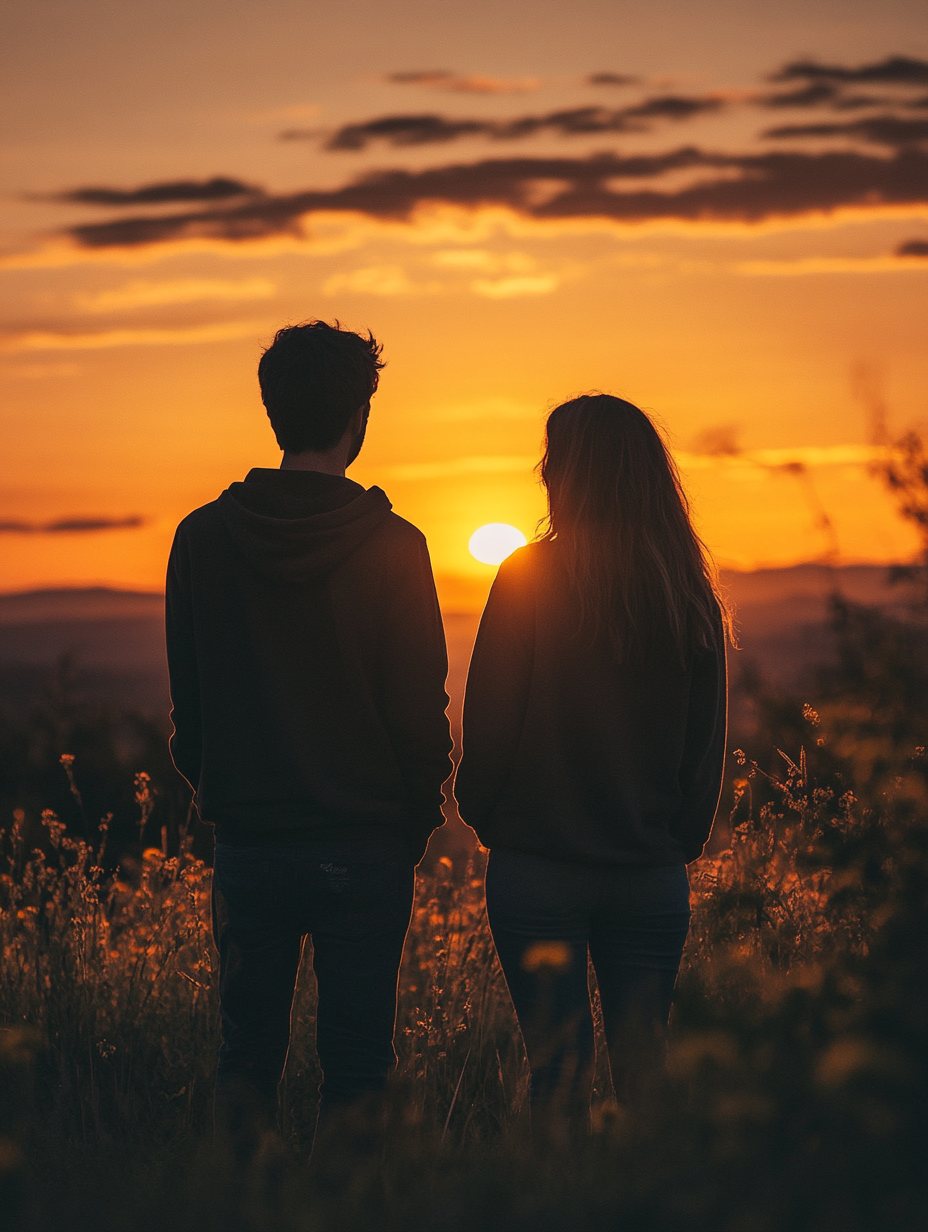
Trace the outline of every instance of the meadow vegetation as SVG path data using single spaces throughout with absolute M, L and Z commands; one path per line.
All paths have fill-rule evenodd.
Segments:
M 312 1048 L 314 991 L 305 961 L 294 1009 L 294 1038 L 282 1093 L 282 1135 L 247 1168 L 238 1167 L 212 1135 L 212 1078 L 217 1038 L 217 962 L 209 936 L 209 870 L 184 817 L 142 772 L 132 786 L 137 840 L 113 857 L 109 823 L 88 825 L 79 760 L 61 747 L 57 772 L 74 824 L 22 805 L 3 834 L 0 897 L 0 1201 L 11 1231 L 50 1232 L 54 1229 L 327 1232 L 587 1232 L 908 1232 L 925 1226 L 928 988 L 928 600 L 925 571 L 916 568 L 899 584 L 910 587 L 909 608 L 893 616 L 833 599 L 835 659 L 799 698 L 775 695 L 754 682 L 758 727 L 750 748 L 733 753 L 722 839 L 692 870 L 694 917 L 672 1021 L 669 1088 L 663 1105 L 635 1115 L 615 1103 L 600 1048 L 590 1136 L 579 1143 L 555 1125 L 532 1139 L 526 1117 L 527 1071 L 514 1017 L 492 947 L 482 907 L 483 853 L 424 865 L 401 976 L 397 1045 L 400 1057 L 384 1139 L 362 1111 L 309 1160 L 318 1074 Z M 911 487 L 916 514 L 920 481 L 928 493 L 928 470 L 916 452 Z

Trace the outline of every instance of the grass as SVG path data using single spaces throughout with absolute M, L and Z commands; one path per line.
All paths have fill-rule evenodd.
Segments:
M 482 911 L 482 852 L 455 867 L 445 858 L 421 876 L 401 975 L 397 1043 L 400 1058 L 385 1141 L 372 1143 L 370 1125 L 361 1115 L 309 1163 L 318 1072 L 313 1050 L 314 988 L 305 962 L 294 1007 L 293 1043 L 282 1093 L 283 1139 L 243 1172 L 211 1140 L 212 1074 L 217 1043 L 216 959 L 209 936 L 209 872 L 184 836 L 174 857 L 154 847 L 117 874 L 105 873 L 105 828 L 94 845 L 68 835 L 53 812 L 43 815 L 44 843 L 29 850 L 23 816 L 4 837 L 0 888 L 0 1108 L 0 1196 L 10 1229 L 311 1230 L 653 1229 L 670 1232 L 903 1231 L 923 1226 L 926 1210 L 919 1177 L 924 1146 L 926 989 L 924 911 L 928 897 L 928 821 L 925 808 L 924 751 L 913 752 L 875 804 L 859 799 L 813 743 L 832 779 L 819 781 L 804 752 L 773 777 L 740 753 L 728 848 L 693 868 L 694 918 L 672 1023 L 671 1088 L 665 1105 L 635 1120 L 612 1100 L 607 1066 L 600 1049 L 590 1138 L 578 1145 L 555 1128 L 532 1141 L 526 1123 L 527 1073 L 521 1043 Z M 135 785 L 141 814 L 152 804 L 146 775 Z

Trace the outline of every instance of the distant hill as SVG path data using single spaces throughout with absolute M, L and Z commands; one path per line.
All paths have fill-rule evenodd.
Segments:
M 166 714 L 169 706 L 163 635 L 163 594 L 101 588 L 51 589 L 0 595 L 0 685 L 5 713 L 33 703 L 61 655 L 71 655 L 90 695 L 151 713 Z M 787 568 L 723 573 L 723 581 L 736 608 L 742 651 L 731 656 L 734 681 L 744 659 L 753 659 L 769 679 L 785 685 L 799 681 L 812 665 L 828 657 L 827 598 L 835 587 L 855 602 L 891 606 L 898 600 L 886 581 L 886 568 L 869 565 L 830 567 L 814 563 Z M 452 716 L 457 727 L 467 666 L 480 615 L 473 612 L 445 612 L 450 664 L 449 691 L 452 696 Z
M 123 708 L 167 715 L 169 700 L 163 626 L 164 599 L 162 594 L 93 588 L 45 590 L 0 595 L 0 704 L 7 718 L 20 707 L 30 707 L 39 699 L 58 660 L 69 655 L 88 694 Z

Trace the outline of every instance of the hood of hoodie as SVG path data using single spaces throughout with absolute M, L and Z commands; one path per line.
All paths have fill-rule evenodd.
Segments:
M 261 574 L 275 581 L 306 581 L 326 576 L 356 550 L 386 518 L 392 507 L 385 493 L 377 486 L 367 490 L 347 478 L 308 471 L 282 471 L 255 467 L 242 482 L 235 482 L 218 497 L 218 506 L 225 526 L 236 547 Z

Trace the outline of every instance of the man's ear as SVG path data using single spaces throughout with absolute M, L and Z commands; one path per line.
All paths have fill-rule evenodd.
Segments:
M 346 432 L 353 436 L 357 435 L 365 429 L 368 421 L 371 405 L 369 400 L 363 405 L 353 414 L 346 430 Z
M 365 438 L 370 410 L 370 401 L 367 401 L 353 416 L 349 423 L 347 432 L 351 435 L 352 440 L 350 445 L 346 468 L 357 458 Z

